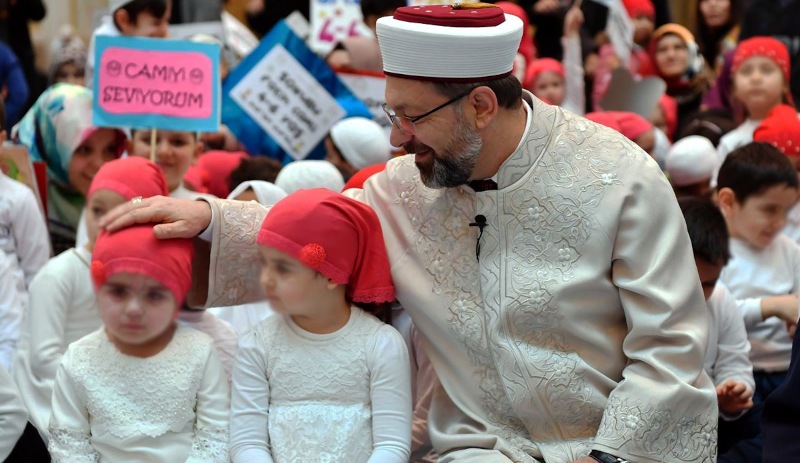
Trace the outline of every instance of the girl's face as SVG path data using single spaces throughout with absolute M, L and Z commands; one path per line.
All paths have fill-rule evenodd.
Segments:
M 556 73 L 551 71 L 545 71 L 538 76 L 533 87 L 533 92 L 537 97 L 550 104 L 559 106 L 563 103 L 565 96 L 564 79 Z
M 181 186 L 184 176 L 188 170 L 196 161 L 202 149 L 202 143 L 198 141 L 193 132 L 158 130 L 156 140 L 156 151 L 155 162 L 161 169 L 165 177 L 168 189 L 171 192 Z M 137 130 L 133 137 L 132 155 L 149 158 L 151 150 L 150 144 L 151 132 L 146 130 Z
M 96 131 L 74 150 L 68 170 L 68 178 L 71 185 L 80 193 L 85 196 L 89 189 L 92 179 L 102 165 L 106 162 L 116 159 L 120 150 L 117 132 L 113 129 L 103 128 Z
M 153 278 L 139 274 L 122 272 L 110 276 L 97 291 L 97 298 L 101 318 L 110 339 L 123 354 L 141 357 L 148 357 L 156 354 L 165 348 L 171 339 L 178 310 L 177 302 L 170 290 Z
M 259 246 L 261 265 L 260 283 L 272 308 L 277 312 L 289 315 L 293 318 L 312 318 L 320 313 L 320 307 L 330 305 L 330 300 L 333 295 L 332 289 L 338 286 L 314 270 L 306 266 L 298 260 L 287 254 L 270 247 Z
M 687 46 L 682 39 L 673 34 L 667 34 L 659 40 L 655 52 L 655 59 L 656 65 L 661 75 L 666 78 L 678 78 L 684 75 L 688 68 L 688 61 L 689 55 Z
M 783 97 L 788 91 L 787 85 L 784 81 L 783 74 L 779 66 L 769 57 L 755 55 L 742 62 L 734 75 L 734 96 L 743 103 L 751 117 L 760 119 L 766 116 L 770 109 L 782 102 Z
M 86 217 L 87 233 L 89 239 L 89 243 L 94 244 L 99 233 L 98 223 L 105 213 L 117 206 L 125 203 L 126 199 L 120 194 L 112 190 L 104 189 L 97 190 L 88 198 L 86 207 L 87 209 Z
M 730 0 L 701 0 L 699 4 L 699 8 L 704 22 L 709 29 L 713 29 L 723 27 L 729 22 L 731 13 L 731 5 Z
M 54 79 L 54 83 L 69 83 L 77 85 L 84 85 L 85 79 L 85 73 L 84 68 L 78 66 L 74 63 L 70 61 L 60 65 L 56 71 Z

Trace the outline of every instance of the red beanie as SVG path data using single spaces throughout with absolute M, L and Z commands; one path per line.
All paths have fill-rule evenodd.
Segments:
M 244 152 L 208 151 L 200 156 L 197 165 L 205 191 L 219 198 L 227 198 L 231 191 L 230 184 L 230 175 L 239 165 L 243 159 L 250 156 Z
M 732 75 L 736 73 L 741 64 L 749 58 L 753 56 L 764 56 L 774 61 L 782 71 L 785 83 L 790 83 L 790 59 L 787 47 L 781 42 L 774 37 L 755 37 L 741 41 L 738 45 L 735 52 L 732 64 L 731 71 Z
M 545 72 L 553 72 L 559 75 L 563 80 L 565 77 L 565 70 L 561 62 L 552 58 L 540 58 L 533 61 L 526 70 L 526 74 L 524 82 L 524 87 L 529 90 L 532 89 L 540 75 Z
M 378 216 L 370 207 L 362 203 L 326 189 L 299 190 L 276 203 L 271 209 L 263 223 L 257 239 L 258 244 L 274 248 L 297 259 L 306 266 L 321 273 L 338 284 L 347 286 L 346 294 L 353 302 L 390 302 L 394 300 L 394 292 L 387 253 Z
M 645 16 L 654 19 L 655 17 L 655 9 L 651 0 L 623 0 L 623 4 L 630 18 L 633 19 L 641 16 Z
M 140 196 L 145 198 L 159 195 L 168 196 L 169 194 L 162 171 L 156 164 L 142 157 L 128 157 L 110 161 L 102 165 L 92 180 L 87 196 L 89 199 L 97 190 L 107 189 L 120 194 L 127 200 Z
M 154 279 L 170 290 L 179 306 L 182 305 L 191 286 L 192 262 L 194 250 L 191 239 L 157 239 L 154 234 L 152 224 L 132 226 L 112 233 L 103 230 L 98 237 L 92 252 L 91 274 L 96 288 L 100 287 L 110 276 L 124 272 L 144 275 Z
M 386 169 L 386 163 L 382 163 L 366 167 L 360 170 L 347 181 L 342 191 L 344 191 L 353 188 L 361 189 L 366 181 L 372 176 Z
M 611 128 L 621 133 L 630 140 L 635 141 L 648 131 L 653 129 L 653 125 L 645 118 L 633 112 L 617 111 L 605 111 L 603 112 L 595 112 L 586 114 L 586 118 L 600 124 Z
M 767 116 L 756 129 L 753 135 L 753 140 L 759 142 L 765 142 L 773 144 L 787 156 L 792 157 L 800 157 L 800 120 L 798 117 L 797 111 L 794 107 L 787 105 L 780 105 L 773 108 Z

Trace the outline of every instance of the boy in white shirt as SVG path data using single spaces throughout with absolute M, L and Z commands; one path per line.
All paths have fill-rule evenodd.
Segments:
M 721 166 L 718 179 L 718 201 L 730 234 L 731 260 L 721 273 L 719 280 L 729 289 L 742 313 L 751 345 L 750 358 L 753 364 L 755 384 L 754 403 L 760 403 L 778 386 L 784 381 L 790 363 L 792 342 L 789 331 L 795 328 L 798 317 L 798 290 L 800 286 L 800 247 L 780 232 L 786 223 L 786 213 L 796 202 L 798 186 L 797 173 L 790 160 L 771 144 L 755 142 L 744 146 L 732 152 Z
M 752 398 L 755 387 L 752 364 L 748 356 L 750 349 L 744 321 L 733 297 L 725 287 L 717 283 L 720 274 L 730 258 L 729 249 L 729 238 L 725 221 L 717 207 L 706 198 L 686 197 L 678 201 L 684 215 L 694 254 L 697 269 L 708 308 L 709 322 L 708 342 L 704 366 L 706 373 L 711 377 L 716 389 L 720 413 L 719 432 L 719 452 L 723 453 L 738 440 L 758 434 L 758 413 L 747 413 L 753 406 Z M 739 420 L 746 412 L 748 417 Z

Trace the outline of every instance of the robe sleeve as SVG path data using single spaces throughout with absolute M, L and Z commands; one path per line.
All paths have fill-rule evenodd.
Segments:
M 227 378 L 225 371 L 213 345 L 209 350 L 209 355 L 197 395 L 196 414 L 196 420 L 191 451 L 187 463 L 225 463 L 230 462 L 228 440 L 230 399 Z
M 708 339 L 708 316 L 685 223 L 668 183 L 657 169 L 642 169 L 639 175 L 626 179 L 629 184 L 615 209 L 617 216 L 617 230 L 606 230 L 613 241 L 611 260 L 611 278 L 618 291 L 628 330 L 621 347 L 628 361 L 616 386 L 611 392 L 594 443 L 595 449 L 641 463 L 661 462 L 667 449 L 677 449 L 682 461 L 708 461 L 709 448 L 716 447 L 718 411 L 713 385 L 704 370 L 704 360 Z
M 233 463 L 272 463 L 268 430 L 270 390 L 265 356 L 261 351 L 262 347 L 255 330 L 251 330 L 240 338 L 236 362 L 234 366 L 231 408 L 230 436 L 231 442 L 231 455 Z
M 93 447 L 91 443 L 91 431 L 88 411 L 70 372 L 71 359 L 70 350 L 64 355 L 62 363 L 57 372 L 53 394 L 53 406 L 49 424 L 50 439 L 48 447 L 53 463 L 95 463 L 99 461 L 100 455 Z

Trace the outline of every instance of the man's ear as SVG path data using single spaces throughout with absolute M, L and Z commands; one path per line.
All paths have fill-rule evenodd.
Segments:
M 499 110 L 499 106 L 496 95 L 489 87 L 482 86 L 476 88 L 467 96 L 468 102 L 475 114 L 475 123 L 476 129 L 480 130 L 486 127 L 494 118 Z

